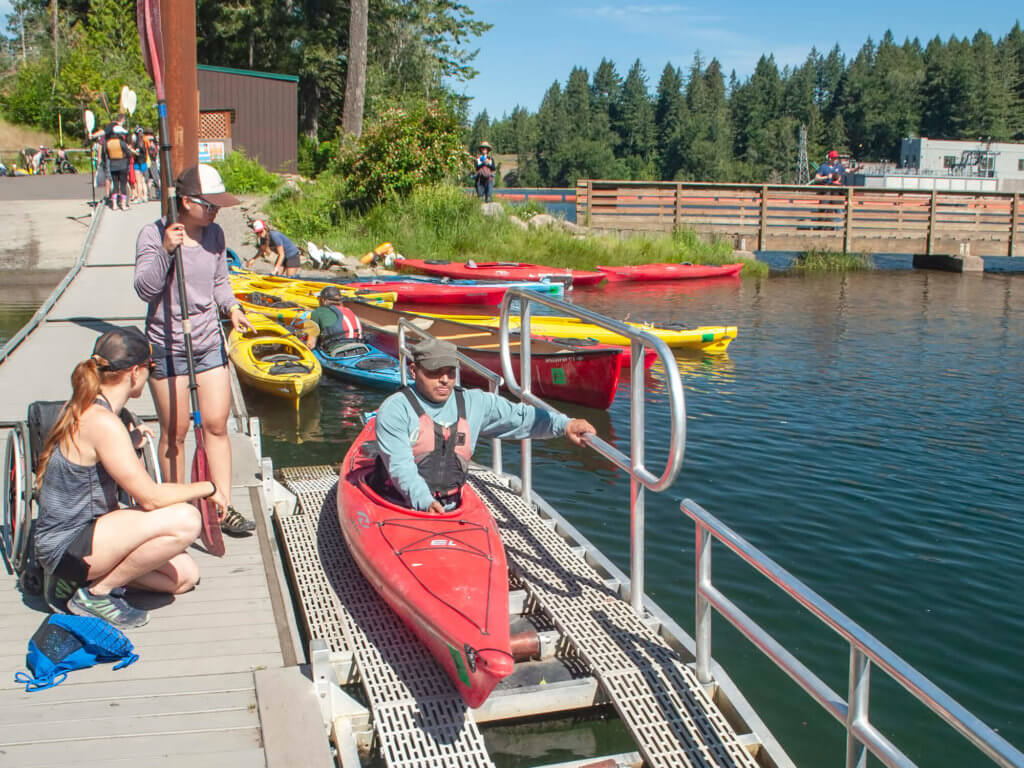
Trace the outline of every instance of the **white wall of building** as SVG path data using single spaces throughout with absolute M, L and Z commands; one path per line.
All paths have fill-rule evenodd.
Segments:
M 900 166 L 904 169 L 916 168 L 923 174 L 966 176 L 994 178 L 999 181 L 1024 181 L 1024 144 L 1018 143 L 941 140 L 922 138 L 904 138 L 901 145 Z M 992 153 L 992 168 L 973 166 L 965 168 L 950 168 L 960 163 L 963 152 L 971 150 Z

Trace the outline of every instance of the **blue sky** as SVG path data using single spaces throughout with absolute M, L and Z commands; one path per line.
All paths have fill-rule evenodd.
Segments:
M 473 98 L 470 109 L 473 116 L 485 108 L 493 119 L 520 104 L 535 112 L 546 90 L 556 78 L 563 86 L 573 65 L 585 66 L 591 76 L 603 57 L 611 59 L 622 77 L 638 57 L 646 70 L 652 92 L 667 61 L 686 70 L 698 49 L 704 58 L 718 58 L 727 74 L 734 68 L 741 80 L 751 73 L 761 53 L 773 53 L 779 65 L 802 63 L 813 45 L 825 52 L 838 43 L 846 55 L 854 55 L 869 36 L 877 40 L 890 28 L 900 43 L 906 37 L 919 37 L 924 44 L 933 37 L 972 36 L 980 27 L 997 39 L 1007 33 L 1019 18 L 1024 24 L 1024 11 L 1019 1 L 991 0 L 978 4 L 911 0 L 861 0 L 845 3 L 813 3 L 806 0 L 770 3 L 739 0 L 632 3 L 618 4 L 610 0 L 467 0 L 476 17 L 495 26 L 474 44 L 482 50 L 473 64 L 480 73 L 473 81 L 456 87 Z

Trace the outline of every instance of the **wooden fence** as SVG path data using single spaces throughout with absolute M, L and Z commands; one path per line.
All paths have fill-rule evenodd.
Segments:
M 745 249 L 788 251 L 818 250 L 873 253 L 958 254 L 967 246 L 974 255 L 1007 256 L 1024 255 L 1024 202 L 1020 193 L 984 193 L 884 190 L 855 187 L 834 187 L 673 182 L 668 183 L 580 180 L 576 191 L 577 223 L 598 230 L 669 232 L 685 227 L 705 236 L 727 239 Z

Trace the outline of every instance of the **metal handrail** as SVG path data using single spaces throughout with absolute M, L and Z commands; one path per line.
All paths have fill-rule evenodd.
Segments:
M 685 449 L 685 398 L 674 356 L 663 340 L 644 330 L 551 297 L 518 288 L 509 288 L 504 295 L 500 312 L 500 355 L 506 388 L 523 401 L 535 406 L 552 410 L 546 403 L 531 393 L 531 312 L 534 302 L 629 338 L 631 345 L 631 378 L 630 439 L 631 457 L 627 456 L 596 435 L 584 435 L 583 442 L 630 475 L 631 554 L 630 601 L 633 610 L 640 615 L 643 611 L 645 531 L 645 489 L 661 491 L 671 486 L 682 465 Z M 669 451 L 664 471 L 656 477 L 644 465 L 645 418 L 644 349 L 653 348 L 665 367 L 670 408 L 670 428 Z M 520 328 L 520 385 L 513 370 L 510 348 L 510 318 L 513 302 L 519 300 Z M 525 438 L 522 442 L 521 495 L 528 504 L 532 499 L 532 442 Z
M 1003 768 L 1024 768 L 1024 755 L 886 646 L 777 563 L 741 537 L 721 521 L 690 499 L 683 499 L 680 509 L 696 522 L 696 675 L 702 684 L 711 683 L 711 610 L 712 606 L 847 729 L 846 767 L 853 768 L 866 765 L 867 750 L 888 767 L 910 768 L 917 765 L 877 730 L 869 720 L 870 672 L 872 665 L 879 668 L 999 766 Z M 849 692 L 846 701 L 715 587 L 711 583 L 711 550 L 712 536 L 848 642 L 850 647 Z
M 408 360 L 412 354 L 406 343 L 407 332 L 411 331 L 419 338 L 435 338 L 432 334 L 418 327 L 406 317 L 400 317 L 398 321 L 398 342 L 399 364 L 401 383 L 403 387 L 408 386 Z M 503 383 L 502 377 L 461 352 L 457 351 L 457 356 L 460 362 L 460 366 L 456 368 L 456 385 L 461 387 L 461 367 L 466 366 L 486 379 L 490 393 L 497 393 Z M 494 437 L 491 441 L 492 447 L 492 469 L 497 475 L 502 473 L 502 461 L 501 440 Z

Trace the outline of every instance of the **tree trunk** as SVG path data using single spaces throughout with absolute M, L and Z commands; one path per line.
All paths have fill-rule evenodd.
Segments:
M 343 131 L 357 137 L 361 135 L 363 118 L 366 82 L 367 50 L 368 0 L 350 0 L 349 50 L 342 125 Z
M 315 141 L 318 140 L 320 93 L 317 83 L 310 78 L 300 86 L 301 100 L 301 108 L 300 115 L 303 131 L 307 137 Z
M 52 0 L 53 30 L 54 72 L 54 81 L 52 86 L 51 95 L 55 93 L 56 84 L 59 73 L 59 49 L 58 26 L 58 4 L 57 0 Z

